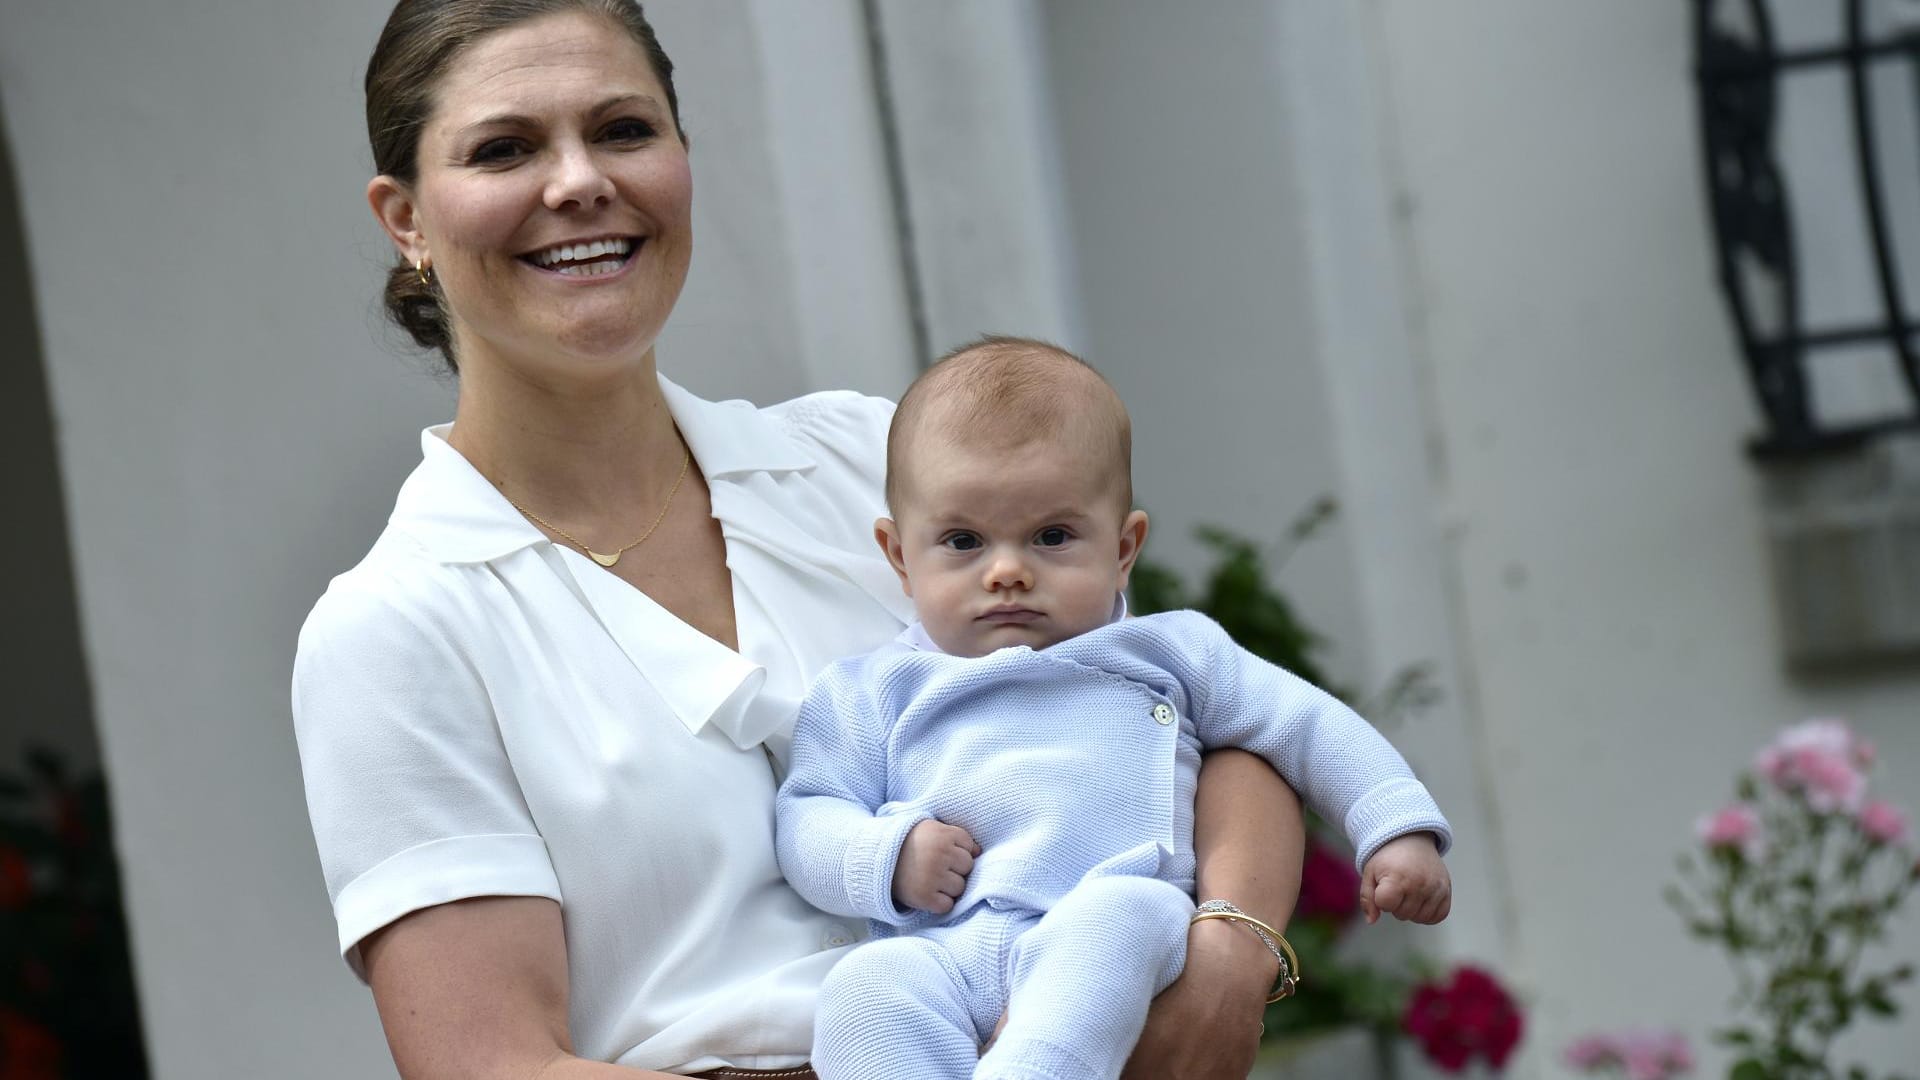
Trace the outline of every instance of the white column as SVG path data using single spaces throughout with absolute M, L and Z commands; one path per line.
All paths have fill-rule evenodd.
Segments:
M 928 346 L 936 355 L 988 331 L 1036 336 L 1074 347 L 1082 345 L 1047 69 L 1036 0 L 969 0 L 965 3 L 926 3 L 921 0 L 880 0 L 874 6 L 886 56 L 886 91 L 891 99 L 909 215 L 911 246 L 923 295 Z
M 1407 664 L 1427 664 L 1441 693 L 1439 702 L 1392 732 L 1446 813 L 1459 841 L 1448 858 L 1458 901 L 1434 937 L 1452 957 L 1504 968 L 1513 958 L 1510 893 L 1471 670 L 1459 652 L 1457 585 L 1444 499 L 1444 462 L 1436 452 L 1436 420 L 1415 351 L 1393 218 L 1395 186 L 1387 140 L 1392 136 L 1377 90 L 1377 59 L 1367 11 L 1357 5 L 1295 1 L 1280 4 L 1276 64 L 1286 79 L 1294 166 L 1306 236 L 1309 292 L 1318 338 L 1314 352 L 1328 392 L 1347 539 L 1352 546 L 1367 685 L 1379 685 Z

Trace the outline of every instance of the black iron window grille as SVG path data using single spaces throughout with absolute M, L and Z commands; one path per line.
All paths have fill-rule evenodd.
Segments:
M 1834 37 L 1824 43 L 1783 45 L 1767 0 L 1695 0 L 1694 42 L 1706 179 L 1717 246 L 1719 276 L 1766 429 L 1750 446 L 1760 459 L 1800 457 L 1855 447 L 1887 431 L 1920 429 L 1920 330 L 1902 277 L 1896 223 L 1920 214 L 1920 192 L 1890 191 L 1885 123 L 1875 91 L 1888 64 L 1905 67 L 1908 110 L 1920 96 L 1920 6 L 1906 0 L 1903 19 L 1861 0 L 1805 6 L 1791 13 L 1801 21 L 1814 6 L 1837 15 Z M 1872 317 L 1809 325 L 1804 307 L 1805 269 L 1797 258 L 1792 204 L 1788 197 L 1792 169 L 1783 165 L 1778 136 L 1786 78 L 1818 72 L 1840 75 L 1845 81 L 1845 110 L 1830 121 L 1849 129 L 1861 207 L 1873 280 Z M 1866 415 L 1836 420 L 1819 415 L 1817 366 L 1833 356 L 1884 346 L 1904 393 Z

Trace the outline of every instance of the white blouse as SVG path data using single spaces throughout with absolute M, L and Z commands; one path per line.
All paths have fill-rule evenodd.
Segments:
M 843 392 L 812 395 L 762 410 L 744 402 L 708 403 L 661 379 L 668 405 L 708 484 L 731 570 L 739 653 L 714 642 L 572 549 L 551 543 L 444 439 L 444 426 L 423 433 L 423 461 L 402 487 L 390 523 L 362 563 L 333 581 L 301 631 L 291 695 L 308 803 L 345 960 L 364 978 L 357 944 L 372 931 L 420 908 L 482 895 L 546 896 L 562 903 L 570 976 L 572 1037 L 581 1056 L 652 1069 L 781 1068 L 805 1059 L 819 981 L 860 928 L 809 907 L 781 879 L 772 842 L 775 777 L 767 755 L 783 756 L 796 708 L 811 678 L 833 659 L 878 647 L 911 619 L 911 607 L 870 536 L 881 498 L 888 402 Z

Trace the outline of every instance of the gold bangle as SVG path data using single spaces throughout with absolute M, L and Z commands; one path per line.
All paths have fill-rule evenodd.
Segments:
M 1243 923 L 1259 935 L 1280 964 L 1279 978 L 1266 1002 L 1271 1004 L 1293 995 L 1301 981 L 1299 961 L 1294 949 L 1284 936 L 1267 924 L 1238 910 L 1213 909 L 1197 911 L 1190 919 L 1190 926 L 1203 921 L 1219 919 Z

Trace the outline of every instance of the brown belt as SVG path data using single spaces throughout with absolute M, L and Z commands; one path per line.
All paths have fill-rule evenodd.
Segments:
M 794 1068 L 774 1070 L 760 1070 L 726 1067 L 693 1075 L 697 1077 L 715 1080 L 750 1080 L 750 1078 L 781 1078 L 781 1080 L 819 1080 L 811 1066 L 802 1066 Z

